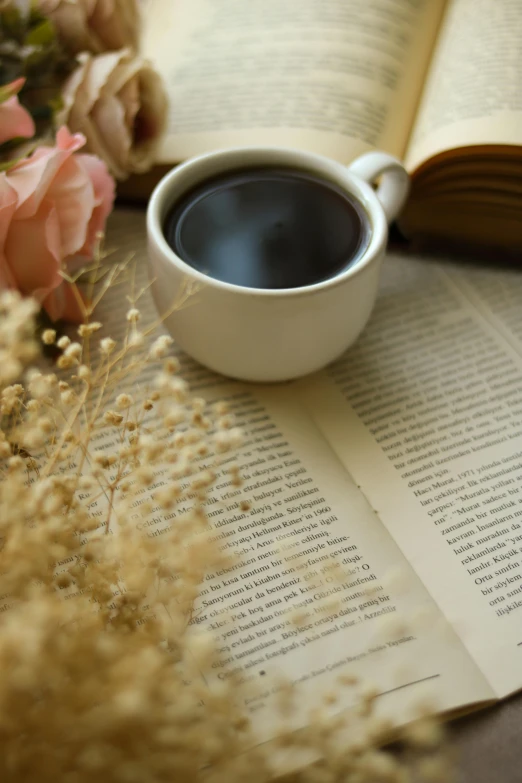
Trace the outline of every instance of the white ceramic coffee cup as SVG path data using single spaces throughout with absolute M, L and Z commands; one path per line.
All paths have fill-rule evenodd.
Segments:
M 400 211 L 408 192 L 408 177 L 399 160 L 383 152 L 370 152 L 359 157 L 348 167 L 324 157 L 295 150 L 272 147 L 226 149 L 192 159 L 169 172 L 156 187 L 150 199 L 147 215 L 149 270 L 156 306 L 177 344 L 200 363 L 226 376 L 254 382 L 284 381 L 308 374 L 323 367 L 341 355 L 356 339 L 369 319 L 377 294 L 379 275 L 388 237 L 388 225 Z M 176 255 L 165 239 L 163 225 L 170 208 L 189 190 L 208 179 L 226 172 L 258 166 L 288 167 L 310 173 L 334 184 L 360 202 L 369 220 L 369 240 L 359 259 L 345 270 L 322 282 L 292 289 L 259 289 L 240 286 L 209 277 L 196 270 Z M 196 284 L 197 292 L 183 307 L 173 309 L 173 303 L 188 283 Z M 372 185 L 377 179 L 379 183 L 375 191 Z

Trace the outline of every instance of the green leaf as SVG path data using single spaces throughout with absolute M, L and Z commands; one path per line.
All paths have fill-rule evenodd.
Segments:
M 3 162 L 0 162 L 0 173 L 4 173 L 8 171 L 12 168 L 19 162 L 25 158 L 27 156 L 21 156 L 21 157 L 7 161 Z
M 33 142 L 31 145 L 25 148 L 25 153 L 15 158 L 4 161 L 0 161 L 0 173 L 7 172 L 18 163 L 24 160 L 32 154 L 39 144 Z M 27 139 L 21 139 L 10 140 L 9 145 L 11 148 L 17 144 L 27 142 Z M 1 145 L 0 150 L 1 150 L 8 145 Z
M 0 104 L 3 103 L 18 93 L 20 88 L 16 89 L 13 89 L 10 84 L 5 84 L 0 87 Z
M 55 35 L 55 31 L 52 24 L 48 19 L 41 22 L 27 33 L 24 41 L 25 45 L 36 46 L 46 46 L 53 43 Z
M 48 104 L 50 108 L 53 113 L 58 113 L 64 106 L 64 101 L 62 95 L 58 95 L 53 98 L 49 100 Z
M 20 37 L 24 28 L 24 21 L 19 11 L 16 7 L 9 7 L 0 12 L 0 32 L 4 38 L 13 38 L 19 42 Z

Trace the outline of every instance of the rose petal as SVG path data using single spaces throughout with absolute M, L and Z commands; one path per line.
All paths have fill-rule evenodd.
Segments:
M 75 152 L 84 146 L 85 142 L 85 138 L 80 134 L 72 134 L 66 126 L 61 126 L 57 132 L 56 137 L 56 142 L 59 149 Z
M 87 149 L 95 155 L 102 159 L 107 165 L 111 173 L 118 178 L 124 179 L 128 174 L 126 169 L 119 165 L 118 161 L 113 158 L 108 148 L 104 142 L 104 139 L 92 117 L 85 117 L 83 121 L 82 130 L 87 140 Z
M 89 112 L 100 97 L 102 92 L 113 75 L 116 68 L 123 62 L 130 57 L 129 51 L 124 49 L 120 51 L 107 53 L 95 57 L 91 57 L 89 61 L 89 68 L 85 71 L 84 84 L 86 92 L 86 108 Z
M 38 0 L 40 11 L 51 19 L 57 29 L 60 40 L 68 49 L 75 53 L 83 51 L 100 52 L 119 49 L 129 45 L 133 50 L 137 49 L 140 26 L 140 16 L 137 0 Z
M 99 137 L 110 155 L 110 160 L 115 161 L 121 170 L 125 170 L 125 163 L 128 159 L 132 143 L 131 130 L 125 120 L 125 113 L 123 105 L 116 96 L 101 97 L 92 110 L 92 121 Z
M 70 255 L 76 254 L 84 244 L 87 236 L 87 228 L 96 204 L 94 189 L 91 180 L 83 166 L 78 161 L 74 155 L 64 162 L 52 181 L 47 193 L 47 199 L 53 203 L 57 211 L 60 231 L 60 255 L 62 259 Z
M 18 97 L 15 95 L 4 102 L 0 104 L 0 145 L 6 141 L 17 138 L 31 138 L 35 133 L 35 126 L 32 118 L 25 108 L 19 104 Z
M 12 217 L 15 211 L 18 201 L 18 196 L 16 190 L 10 184 L 5 174 L 3 172 L 0 176 L 0 248 L 3 248 Z
M 140 173 L 148 170 L 154 161 L 158 144 L 166 126 L 168 105 L 162 82 L 159 76 L 152 68 L 144 66 L 140 72 L 140 109 L 136 119 L 134 131 L 134 142 L 130 152 L 127 168 L 132 172 Z
M 136 117 L 140 108 L 140 83 L 139 76 L 136 75 L 125 83 L 119 91 L 117 96 L 124 109 L 126 126 L 133 129 Z
M 60 120 L 66 123 L 73 131 L 80 132 L 85 135 L 88 150 L 106 161 L 112 173 L 119 177 L 125 177 L 126 171 L 113 157 L 103 137 L 99 132 L 90 114 L 95 103 L 101 92 L 103 81 L 107 76 L 106 67 L 110 72 L 127 52 L 114 53 L 93 58 L 88 53 L 82 53 L 79 57 L 81 64 L 66 84 L 64 90 L 66 107 L 60 115 Z
M 110 175 L 104 162 L 94 156 L 81 154 L 76 157 L 88 174 L 92 182 L 95 196 L 95 206 L 88 228 L 88 232 L 85 245 L 77 252 L 91 259 L 100 233 L 104 232 L 106 220 L 112 209 L 115 196 L 115 182 Z
M 96 0 L 77 0 L 73 2 L 69 0 L 39 0 L 39 9 L 44 15 L 49 17 L 57 30 L 60 41 L 70 50 L 75 53 L 85 50 L 99 52 L 105 48 L 102 42 L 88 23 L 88 17 L 92 14 Z
M 8 171 L 7 175 L 10 185 L 17 191 L 19 219 L 27 218 L 36 213 L 46 192 L 50 182 L 65 158 L 65 154 L 53 148 L 47 147 L 40 147 L 29 157 L 19 162 Z
M 4 252 L 11 272 L 16 282 L 16 286 L 23 294 L 32 294 L 41 300 L 61 282 L 60 267 L 60 232 L 58 215 L 52 203 L 44 201 L 36 214 L 29 219 L 23 220 L 12 219 L 5 243 Z
M 7 288 L 16 288 L 16 281 L 11 271 L 4 254 L 4 247 L 7 235 L 18 200 L 16 191 L 10 186 L 5 174 L 0 174 L 0 290 Z
M 50 186 L 52 181 L 63 164 L 76 150 L 82 147 L 85 141 L 84 137 L 78 134 L 73 136 L 65 129 L 59 129 L 57 136 L 58 147 L 39 147 L 30 157 L 19 162 L 8 171 L 7 177 L 10 184 L 18 193 L 18 202 L 17 219 L 25 219 L 35 214 L 38 210 Z
M 118 93 L 130 79 L 140 74 L 140 73 L 146 62 L 142 58 L 136 57 L 132 57 L 127 50 L 122 50 L 120 54 L 122 55 L 110 74 L 107 79 L 101 92 L 106 94 L 109 93 L 111 94 Z
M 137 47 L 139 30 L 139 11 L 135 0 L 98 0 L 89 21 L 89 27 L 98 34 L 105 44 L 105 48 L 113 50 L 128 46 Z

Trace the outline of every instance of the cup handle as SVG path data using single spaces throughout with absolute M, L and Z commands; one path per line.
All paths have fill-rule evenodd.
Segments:
M 396 158 L 386 153 L 378 151 L 373 151 L 361 155 L 349 165 L 349 172 L 353 174 L 372 186 L 376 180 L 381 179 L 376 190 L 376 194 L 383 208 L 388 224 L 389 224 L 397 217 L 405 203 L 409 190 L 409 177 L 401 162 Z

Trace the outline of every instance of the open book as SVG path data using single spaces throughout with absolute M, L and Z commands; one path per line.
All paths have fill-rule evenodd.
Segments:
M 336 686 L 337 676 L 345 670 L 372 681 L 380 692 L 379 707 L 392 720 L 408 720 L 415 706 L 429 694 L 438 710 L 447 711 L 491 702 L 522 688 L 522 320 L 521 316 L 522 278 L 512 271 L 471 268 L 390 254 L 384 264 L 381 290 L 371 322 L 355 346 L 327 370 L 297 382 L 267 386 L 235 383 L 213 374 L 181 354 L 182 375 L 199 395 L 228 401 L 246 438 L 236 458 L 245 482 L 239 490 L 218 479 L 207 509 L 218 543 L 240 559 L 228 570 L 207 576 L 192 623 L 214 631 L 222 655 L 215 676 L 224 679 L 234 672 L 256 689 L 248 707 L 262 727 L 274 693 L 264 684 L 280 672 L 293 682 L 304 705 Z M 144 219 L 118 210 L 111 219 L 110 243 L 135 252 L 146 275 Z M 124 324 L 127 301 L 113 302 L 100 315 L 115 337 Z M 160 536 L 172 522 L 160 512 L 144 525 L 144 535 Z M 155 315 L 153 304 L 140 301 L 141 313 Z M 333 563 L 342 564 L 342 579 L 337 578 Z M 276 730 L 267 717 L 266 738 Z M 325 601 L 335 600 L 335 606 L 325 613 Z M 299 622 L 288 620 L 293 611 L 299 613 Z M 249 499 L 250 510 L 239 506 Z
M 413 177 L 412 193 L 400 225 L 408 237 L 522 248 L 522 102 L 522 62 L 519 49 L 522 28 L 519 0 L 380 0 L 371 4 L 363 0 L 248 0 L 144 0 L 143 52 L 163 75 L 171 104 L 168 128 L 159 155 L 160 168 L 139 180 L 122 185 L 121 194 L 147 195 L 165 168 L 194 155 L 222 147 L 252 145 L 285 145 L 320 153 L 345 163 L 364 152 L 378 147 L 402 158 Z

